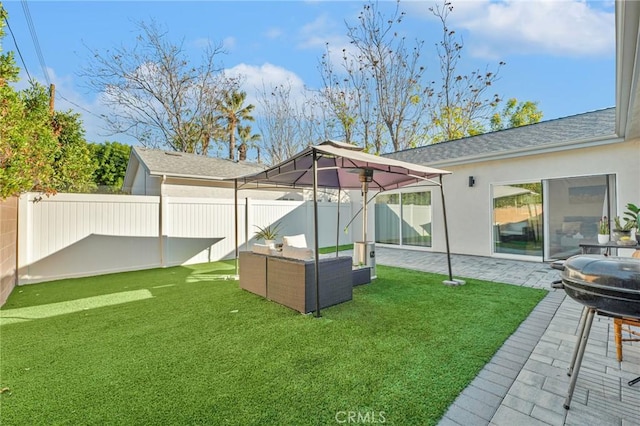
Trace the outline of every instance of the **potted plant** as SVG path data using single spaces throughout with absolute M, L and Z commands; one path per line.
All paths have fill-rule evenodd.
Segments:
M 626 206 L 626 211 L 624 212 L 624 216 L 627 223 L 631 223 L 633 226 L 630 228 L 637 230 L 635 235 L 636 239 L 640 244 L 640 236 L 638 230 L 640 230 L 640 207 L 632 203 L 628 203 Z
M 274 244 L 277 237 L 280 226 L 280 223 L 276 223 L 274 224 L 268 225 L 264 227 L 259 227 L 261 226 L 253 225 L 259 230 L 255 232 L 255 238 L 264 240 L 265 244 L 268 245 Z
M 609 242 L 609 234 L 610 230 L 608 218 L 605 215 L 599 222 L 598 239 L 598 243 L 601 244 L 605 244 Z
M 630 239 L 630 235 L 632 230 L 635 226 L 636 222 L 627 218 L 624 219 L 624 224 L 622 223 L 622 219 L 618 216 L 614 218 L 614 223 L 615 225 L 613 235 L 615 241 L 624 241 Z

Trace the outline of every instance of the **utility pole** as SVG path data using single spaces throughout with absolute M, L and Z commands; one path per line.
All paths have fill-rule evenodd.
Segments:
M 50 88 L 49 93 L 50 97 L 49 104 L 50 114 L 53 114 L 54 110 L 55 96 L 55 86 L 54 84 L 50 84 Z

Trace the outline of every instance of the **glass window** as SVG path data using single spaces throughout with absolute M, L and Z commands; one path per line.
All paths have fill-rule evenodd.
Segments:
M 432 227 L 431 192 L 418 192 L 383 194 L 377 196 L 375 200 L 375 210 L 376 242 L 388 244 L 417 246 L 430 247 L 432 243 L 431 231 Z
M 431 241 L 432 218 L 431 203 L 431 192 L 414 192 L 412 193 L 403 193 L 401 197 L 402 209 L 402 244 L 405 245 L 431 247 Z
M 542 186 L 541 181 L 521 184 L 503 185 L 493 185 L 493 192 L 494 252 L 531 256 L 542 256 L 543 252 L 542 199 Z
M 376 242 L 391 244 L 400 244 L 400 223 L 401 211 L 400 207 L 399 194 L 381 194 L 375 197 L 375 222 Z

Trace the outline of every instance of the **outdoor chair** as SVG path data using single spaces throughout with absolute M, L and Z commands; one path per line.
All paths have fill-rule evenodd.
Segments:
M 623 360 L 622 349 L 622 342 L 629 341 L 640 342 L 640 331 L 636 331 L 631 329 L 631 327 L 640 327 L 640 320 L 631 319 L 627 318 L 614 318 L 614 339 L 616 346 L 616 355 L 619 362 Z M 631 336 L 628 338 L 623 338 L 622 333 L 624 330 Z M 623 326 L 627 326 L 627 328 L 623 330 Z M 630 337 L 632 336 L 638 336 L 636 337 Z

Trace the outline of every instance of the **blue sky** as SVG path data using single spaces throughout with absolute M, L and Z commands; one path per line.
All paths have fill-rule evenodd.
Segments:
M 97 116 L 107 112 L 99 102 L 99 93 L 90 93 L 80 72 L 90 57 L 88 48 L 102 50 L 122 45 L 132 45 L 137 32 L 136 22 L 153 20 L 167 29 L 169 36 L 196 57 L 206 40 L 224 45 L 228 53 L 221 58 L 227 71 L 246 75 L 244 88 L 249 94 L 249 102 L 256 103 L 257 88 L 287 81 L 295 88 L 319 88 L 320 76 L 317 65 L 327 43 L 337 51 L 347 44 L 345 20 L 354 25 L 364 1 L 200 1 L 186 2 L 164 1 L 27 1 L 28 9 L 51 81 L 57 86 L 56 109 L 72 109 L 82 114 L 89 141 L 117 140 L 130 143 L 126 138 L 106 135 Z M 478 0 L 453 1 L 454 12 L 449 16 L 449 26 L 464 38 L 462 66 L 467 71 L 495 67 L 499 61 L 505 61 L 494 89 L 505 98 L 536 101 L 547 120 L 615 106 L 615 46 L 614 1 L 543 0 L 516 0 L 500 1 Z M 408 14 L 399 28 L 409 38 L 425 40 L 425 62 L 429 75 L 436 80 L 438 64 L 434 44 L 438 41 L 440 26 L 427 11 L 432 1 L 401 1 L 400 8 Z M 9 23 L 31 76 L 46 85 L 44 73 L 36 52 L 25 14 L 23 1 L 7 0 L 3 3 L 9 14 Z M 9 31 L 1 42 L 4 50 L 16 50 Z M 395 1 L 380 1 L 381 10 L 394 10 Z M 25 68 L 17 54 L 18 66 Z

